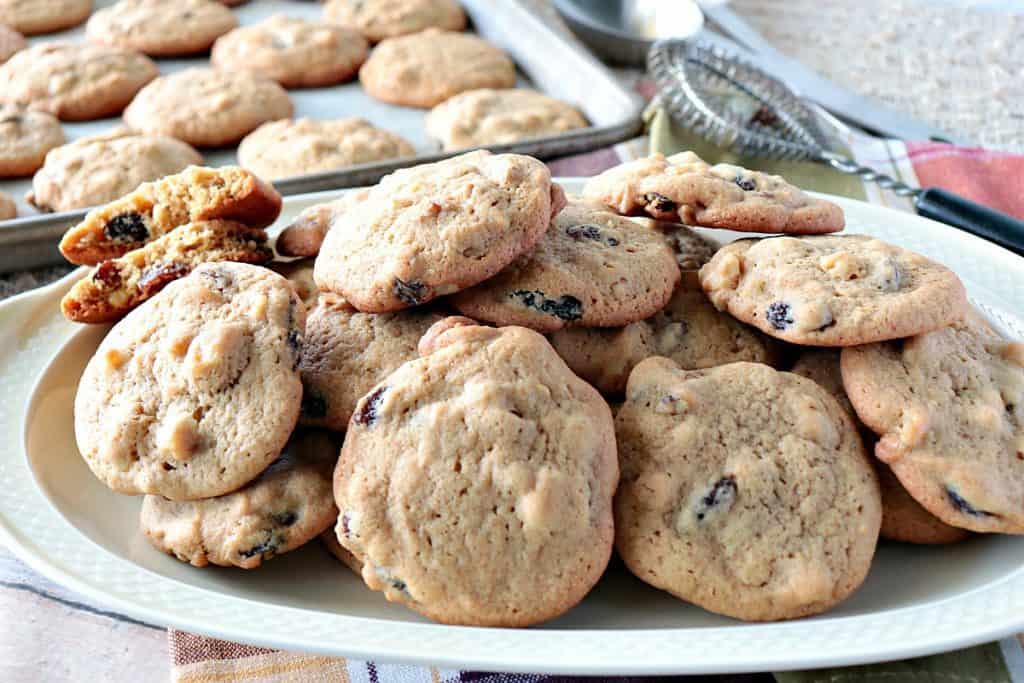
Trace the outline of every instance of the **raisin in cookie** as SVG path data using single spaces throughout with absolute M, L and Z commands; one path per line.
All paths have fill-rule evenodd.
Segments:
M 0 220 L 6 220 L 14 218 L 17 216 L 17 208 L 15 203 L 10 196 L 0 191 Z
M 877 459 L 873 459 L 881 490 L 882 510 L 881 536 L 887 539 L 918 544 L 944 544 L 958 542 L 970 536 L 969 532 L 946 524 L 927 511 L 910 496 L 888 466 Z M 869 453 L 873 452 L 877 438 L 858 418 L 843 386 L 840 365 L 840 349 L 806 349 L 798 358 L 791 371 L 814 381 L 835 397 L 853 419 Z
M 157 494 L 173 500 L 193 500 L 229 494 L 253 480 L 277 458 L 297 422 L 302 392 L 298 363 L 305 321 L 305 308 L 286 279 L 262 267 L 238 263 L 217 263 L 201 265 L 189 275 L 170 284 L 115 325 L 104 339 L 82 375 L 74 402 L 75 430 L 79 450 L 96 477 L 115 491 L 128 494 Z
M 60 123 L 55 117 L 44 112 L 34 111 L 11 106 L 1 106 L 0 111 L 0 177 L 19 177 L 31 175 L 42 166 L 47 153 L 51 150 L 63 144 L 65 139 Z
M 918 254 L 864 235 L 840 235 L 738 240 L 724 247 L 699 271 L 702 284 L 715 306 L 777 338 L 796 344 L 823 346 L 849 346 L 910 336 L 941 328 L 962 318 L 968 309 L 966 292 L 958 277 L 949 269 Z
M 82 222 L 68 230 L 60 244 L 60 251 L 71 263 L 94 265 L 104 260 L 120 256 L 187 223 L 215 219 L 233 220 L 255 228 L 263 228 L 272 223 L 280 213 L 282 198 L 271 186 L 244 169 L 228 166 L 217 169 L 191 167 L 180 173 L 140 185 L 135 191 L 118 200 L 90 211 Z
M 194 67 L 158 78 L 141 90 L 124 112 L 124 121 L 134 129 L 154 135 L 169 135 L 199 147 L 219 147 L 234 144 L 263 123 L 292 116 L 293 106 L 290 97 L 282 87 L 273 81 L 248 71 L 228 72 L 199 67 Z
M 359 75 L 361 83 L 368 94 L 384 102 L 413 107 L 430 108 L 461 92 L 482 88 L 511 88 L 515 83 L 516 77 L 514 64 L 500 49 L 480 38 L 471 35 L 429 29 L 420 33 L 386 40 L 377 46 L 361 69 Z
M 264 231 L 233 222 L 215 220 L 186 224 L 145 245 L 118 258 L 101 262 L 90 276 L 78 281 L 61 300 L 61 310 L 68 320 L 85 323 L 104 323 L 118 320 L 140 304 L 152 297 L 169 283 L 187 275 L 198 265 L 208 262 L 231 261 L 258 264 L 266 263 L 273 257 Z
M 821 613 L 849 596 L 866 578 L 877 542 L 882 510 L 878 484 L 852 420 L 833 397 L 810 380 L 756 363 L 735 363 L 705 370 L 685 371 L 666 358 L 650 358 L 637 365 L 629 379 L 625 402 L 615 417 L 623 479 L 615 503 L 616 548 L 629 569 L 644 581 L 711 611 L 750 621 L 789 619 Z
M 20 51 L 0 66 L 0 103 L 17 105 L 47 112 L 65 121 L 91 120 L 119 114 L 145 85 L 158 76 L 157 66 L 145 56 L 122 48 L 66 42 L 38 44 Z
M 352 79 L 366 59 L 368 52 L 368 44 L 359 33 L 340 26 L 308 21 L 301 18 L 275 15 L 258 24 L 241 27 L 218 39 L 211 52 L 211 62 L 217 69 L 254 71 L 289 88 L 330 86 Z
M 340 514 L 336 530 L 340 543 L 362 563 L 362 577 L 369 587 L 437 621 L 450 624 L 524 626 L 554 618 L 579 602 L 599 579 L 609 559 L 613 537 L 611 502 L 618 476 L 612 417 L 600 394 L 569 371 L 540 334 L 521 327 L 487 328 L 466 319 L 447 319 L 435 324 L 420 343 L 422 358 L 405 363 L 361 399 L 352 418 L 335 474 L 334 491 Z
M 356 206 L 335 216 L 318 255 L 314 273 L 319 289 L 340 294 L 361 312 L 386 312 L 420 304 L 482 282 L 495 274 L 537 243 L 564 202 L 564 193 L 551 181 L 549 169 L 536 159 L 516 154 L 495 155 L 481 151 L 401 170 L 383 178 Z
M 359 31 L 368 41 L 377 42 L 389 38 L 420 32 L 429 28 L 460 31 L 466 27 L 466 17 L 457 0 L 328 0 L 324 8 L 324 16 L 327 21 Z
M 903 340 L 844 349 L 841 361 L 844 386 L 860 419 L 881 437 L 874 451 L 890 467 L 906 489 L 923 507 L 947 524 L 978 532 L 1024 533 L 1024 343 L 1005 341 L 972 311 L 965 320 L 945 329 Z
M 331 478 L 340 447 L 338 440 L 326 432 L 302 430 L 294 435 L 278 458 L 259 477 L 236 492 L 197 501 L 172 501 L 157 495 L 147 495 L 143 502 L 140 520 L 141 530 L 155 547 L 197 567 L 203 567 L 209 564 L 253 569 L 272 558 L 295 549 L 312 540 L 331 527 L 337 516 L 332 494 Z
M 442 319 L 439 313 L 417 309 L 381 314 L 360 313 L 343 301 L 329 295 L 322 295 L 308 316 L 305 341 L 300 362 L 304 391 L 300 423 L 344 432 L 358 400 L 403 363 L 417 357 L 417 345 L 430 326 Z
M 0 0 L 0 24 L 5 24 L 25 35 L 35 35 L 60 31 L 78 25 L 87 19 L 92 10 L 93 0 Z
M 573 198 L 553 220 L 551 226 L 536 246 L 495 276 L 478 285 L 455 294 L 450 300 L 455 309 L 473 318 L 502 325 L 523 325 L 546 333 L 568 326 L 616 327 L 650 316 L 667 304 L 681 275 L 671 250 L 657 234 L 607 210 L 603 205 Z
M 27 201 L 42 211 L 64 211 L 95 206 L 109 202 L 129 193 L 145 182 L 159 179 L 203 162 L 202 156 L 189 145 L 173 138 L 138 134 L 126 129 L 119 129 L 110 133 L 86 137 L 53 149 L 46 155 L 44 165 L 33 177 L 32 190 L 27 197 Z
M 701 289 L 695 273 L 687 272 L 667 305 L 653 316 L 620 328 L 603 329 L 584 327 L 566 328 L 550 335 L 551 344 L 575 373 L 604 393 L 615 395 L 624 392 L 630 372 L 639 362 L 651 356 L 667 357 L 685 369 L 700 369 L 740 361 L 746 361 L 774 364 L 781 354 L 774 341 L 713 307 Z
M 92 42 L 134 50 L 151 56 L 166 57 L 190 55 L 207 51 L 219 37 L 234 29 L 238 24 L 232 12 L 222 4 L 209 0 L 120 0 L 115 4 L 96 11 L 86 24 L 86 36 Z
M 728 164 L 709 165 L 690 151 L 668 157 L 659 154 L 620 165 L 593 178 L 586 183 L 583 194 L 601 201 L 624 215 L 648 215 L 654 219 L 683 222 L 687 224 L 743 231 L 771 233 L 825 233 L 843 230 L 844 216 L 840 207 L 828 201 L 811 197 L 782 178 Z
M 426 128 L 431 137 L 439 141 L 444 151 L 508 143 L 563 133 L 588 126 L 586 120 L 574 106 L 534 90 L 511 89 L 481 89 L 464 92 L 446 100 L 432 109 L 426 117 Z
M 265 123 L 243 139 L 238 150 L 239 164 L 264 178 L 271 180 L 306 174 L 330 171 L 381 160 L 412 156 L 416 153 L 412 145 L 402 137 L 373 125 L 360 117 L 335 120 L 289 119 Z
M 28 43 L 22 35 L 17 31 L 3 23 L 0 23 L 0 65 L 17 52 L 27 47 Z

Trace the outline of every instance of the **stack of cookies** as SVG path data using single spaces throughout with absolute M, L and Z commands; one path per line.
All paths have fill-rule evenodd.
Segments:
M 266 268 L 229 262 L 199 265 L 127 314 L 109 333 L 87 368 L 75 403 L 80 450 L 95 473 L 114 490 L 145 495 L 142 528 L 158 547 L 186 561 L 252 567 L 325 531 L 325 543 L 374 590 L 442 623 L 521 627 L 556 617 L 578 603 L 600 579 L 614 548 L 635 576 L 697 606 L 747 621 L 789 619 L 823 612 L 852 594 L 867 576 L 880 535 L 914 543 L 950 543 L 976 532 L 1022 533 L 1024 345 L 1003 340 L 968 305 L 963 285 L 950 270 L 919 255 L 865 236 L 840 234 L 845 218 L 836 204 L 807 195 L 781 178 L 726 164 L 709 165 L 692 154 L 657 155 L 612 169 L 588 182 L 581 196 L 566 196 L 543 164 L 529 157 L 480 151 L 396 172 L 377 185 L 305 211 L 278 236 L 278 252 L 303 259 Z M 97 211 L 64 239 L 78 251 L 112 255 L 97 229 L 134 206 L 146 231 L 128 239 L 143 252 L 183 227 L 167 228 L 155 216 L 195 217 L 176 197 L 207 197 L 182 175 L 175 192 L 140 191 Z M 722 247 L 684 224 L 760 234 Z M 325 489 L 323 467 L 297 455 L 327 451 L 334 482 Z M 160 195 L 162 209 L 145 212 L 142 198 Z M 326 437 L 344 434 L 339 453 Z

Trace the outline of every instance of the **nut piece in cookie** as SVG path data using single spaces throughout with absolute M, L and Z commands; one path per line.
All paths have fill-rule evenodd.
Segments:
M 650 358 L 638 364 L 629 377 L 625 402 L 615 417 L 623 478 L 615 498 L 616 548 L 627 566 L 639 579 L 711 611 L 749 621 L 790 619 L 821 613 L 848 597 L 865 579 L 875 550 L 881 518 L 879 487 L 853 422 L 833 396 L 810 380 L 754 363 L 735 363 L 699 371 L 685 371 L 666 358 Z
M 180 173 L 141 185 L 133 192 L 115 201 L 90 211 L 82 222 L 67 231 L 60 244 L 61 253 L 72 263 L 94 265 L 104 260 L 120 256 L 189 222 L 217 219 L 236 221 L 254 228 L 264 228 L 273 222 L 280 213 L 282 199 L 274 188 L 243 168 L 229 166 L 220 168 L 190 167 Z
M 716 310 L 701 289 L 695 273 L 691 271 L 683 274 L 682 281 L 666 306 L 650 317 L 619 328 L 572 327 L 557 331 L 550 335 L 551 344 L 573 371 L 605 394 L 617 395 L 624 393 L 630 372 L 641 361 L 652 356 L 668 357 L 684 369 L 700 369 L 740 361 L 757 362 L 774 365 L 781 355 L 777 342 L 729 316 Z
M 150 493 L 176 500 L 194 500 L 229 494 L 253 480 L 276 459 L 295 426 L 299 414 L 302 390 L 298 364 L 305 324 L 305 308 L 287 280 L 272 271 L 254 265 L 226 262 L 201 264 L 189 275 L 173 282 L 113 326 L 84 370 L 74 402 L 75 432 L 79 450 L 96 477 L 115 491 L 131 495 Z
M 345 430 L 358 400 L 403 363 L 417 357 L 417 344 L 433 323 L 442 319 L 441 314 L 421 309 L 412 309 L 382 314 L 361 313 L 333 295 L 324 294 L 309 313 L 300 364 L 304 390 L 300 424 L 325 427 L 337 431 Z
M 613 534 L 611 505 L 618 475 L 611 411 L 594 389 L 572 374 L 540 334 L 521 327 L 487 328 L 462 320 L 438 322 L 444 333 L 428 332 L 427 356 L 403 364 L 359 401 L 348 430 L 333 483 L 340 514 L 335 530 L 340 544 L 355 556 L 367 586 L 441 623 L 490 626 L 526 626 L 554 618 L 578 603 L 600 578 L 610 557 Z
M 949 269 L 918 254 L 864 235 L 831 235 L 738 240 L 720 249 L 700 271 L 701 284 L 715 306 L 775 337 L 796 344 L 819 346 L 850 346 L 910 336 L 942 328 L 962 318 L 968 310 L 966 292 L 958 277 Z
M 360 0 L 356 2 L 349 0 L 327 0 L 324 9 L 324 18 L 327 22 L 347 27 L 358 31 L 368 40 L 375 43 L 385 39 L 420 32 L 430 27 L 451 31 L 462 31 L 466 25 L 466 16 L 457 0 Z
M 667 157 L 657 154 L 612 168 L 588 181 L 583 190 L 584 196 L 598 200 L 624 215 L 647 215 L 656 219 L 701 226 L 753 232 L 806 234 L 835 232 L 844 229 L 844 216 L 841 208 L 831 202 L 811 197 L 782 178 L 728 164 L 709 165 L 690 151 Z
M 452 296 L 451 303 L 460 312 L 475 319 L 502 325 L 521 325 L 544 332 L 551 332 L 567 326 L 616 327 L 653 315 L 667 303 L 681 275 L 671 249 L 657 233 L 609 211 L 602 204 L 571 198 L 569 203 L 554 219 L 541 240 L 529 251 L 492 278 Z
M 119 258 L 101 262 L 90 275 L 78 281 L 61 300 L 61 308 L 65 317 L 74 322 L 103 323 L 116 321 L 140 304 L 153 296 L 169 283 L 187 275 L 200 264 L 209 262 L 230 261 L 258 264 L 266 263 L 273 257 L 264 231 L 233 222 L 214 220 L 187 224 Z
M 216 497 L 191 501 L 172 501 L 157 495 L 147 495 L 143 502 L 140 519 L 141 530 L 154 546 L 184 562 L 201 568 L 209 564 L 254 569 L 266 561 L 297 548 L 329 530 L 338 516 L 332 494 L 332 475 L 340 446 L 339 440 L 326 432 L 302 429 L 292 437 L 282 453 L 260 476 L 237 491 Z
M 478 151 L 430 164 L 400 170 L 382 179 L 355 206 L 333 215 L 313 272 L 320 291 L 339 293 L 353 306 L 363 312 L 388 312 L 425 303 L 476 284 L 492 276 L 533 247 L 544 234 L 553 215 L 564 205 L 564 193 L 552 181 L 547 166 L 533 158 L 512 154 L 494 155 L 486 151 Z
M 874 452 L 888 465 L 906 490 L 923 507 L 947 524 L 977 532 L 1024 534 L 1024 345 L 1001 338 L 978 314 L 971 312 L 964 321 L 937 331 L 907 339 L 844 349 L 841 360 L 843 383 L 857 414 L 880 438 Z

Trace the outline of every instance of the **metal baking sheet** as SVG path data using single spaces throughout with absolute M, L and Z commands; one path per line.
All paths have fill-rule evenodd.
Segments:
M 608 69 L 521 4 L 520 0 L 462 0 L 475 32 L 507 51 L 519 67 L 520 85 L 530 86 L 576 105 L 589 119 L 591 127 L 556 136 L 491 147 L 494 151 L 513 151 L 546 158 L 581 152 L 619 142 L 636 134 L 641 128 L 641 99 L 622 85 Z M 290 90 L 296 117 L 335 118 L 359 115 L 410 140 L 417 150 L 417 157 L 360 165 L 341 170 L 280 180 L 274 184 L 285 195 L 371 184 L 397 168 L 444 158 L 452 153 L 441 153 L 437 144 L 428 138 L 424 126 L 425 110 L 385 104 L 368 96 L 356 80 L 342 85 L 324 88 Z M 85 210 L 42 215 L 23 200 L 31 185 L 31 178 L 0 181 L 0 188 L 18 201 L 19 219 L 0 221 L 0 273 L 62 261 L 55 247 L 61 234 L 84 215 Z M 255 0 L 235 8 L 240 24 L 253 24 L 277 12 L 316 20 L 322 16 L 322 4 L 293 0 Z M 63 126 L 68 141 L 105 131 L 122 124 L 120 117 L 86 122 L 65 122 Z M 162 74 L 209 63 L 207 55 L 196 59 L 157 59 Z M 237 163 L 235 149 L 200 150 L 209 166 Z M 84 26 L 69 31 L 30 38 L 31 43 L 71 39 L 84 41 Z M 112 4 L 116 0 L 97 0 L 97 8 Z

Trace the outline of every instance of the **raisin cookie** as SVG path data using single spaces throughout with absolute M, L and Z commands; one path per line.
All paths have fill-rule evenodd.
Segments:
M 8 220 L 17 217 L 17 208 L 15 203 L 10 196 L 0 191 L 0 220 Z
M 43 165 L 47 152 L 63 144 L 65 139 L 60 123 L 54 116 L 43 112 L 22 109 L 18 107 L 2 106 L 0 110 L 0 177 L 21 177 L 31 175 Z
M 550 221 L 564 203 L 564 193 L 551 180 L 549 169 L 536 159 L 516 154 L 495 155 L 483 150 L 398 171 L 381 179 L 356 206 L 335 216 L 317 257 L 314 274 L 320 290 L 338 293 L 362 312 L 386 312 L 420 304 L 471 286 L 493 276 L 542 239 Z
M 203 157 L 189 145 L 173 138 L 140 134 L 124 129 L 110 133 L 82 138 L 52 150 L 46 155 L 44 166 L 33 176 L 32 191 L 25 199 L 43 212 L 62 211 L 90 207 L 113 201 L 131 192 L 143 183 L 182 171 L 189 166 L 203 163 Z
M 366 200 L 369 195 L 369 189 L 365 188 L 347 192 L 340 199 L 312 206 L 302 211 L 278 236 L 275 247 L 280 255 L 292 257 L 314 257 L 318 254 L 323 242 L 335 219 L 344 212 L 352 209 L 360 203 Z
M 466 16 L 457 0 L 328 0 L 324 8 L 325 20 L 360 32 L 367 40 L 374 42 L 409 34 L 418 33 L 431 27 L 450 31 L 462 31 L 466 25 Z
M 464 92 L 446 100 L 432 109 L 426 117 L 426 128 L 429 135 L 440 142 L 444 151 L 508 143 L 563 133 L 588 126 L 587 121 L 573 105 L 533 90 L 511 89 L 481 89 Z
M 313 278 L 313 262 L 310 258 L 286 263 L 280 262 L 273 263 L 269 267 L 289 280 L 301 300 L 302 300 L 308 312 L 316 305 L 319 293 Z M 309 331 L 309 320 L 307 316 L 307 335 Z
M 0 65 L 17 52 L 27 47 L 28 43 L 22 35 L 12 28 L 0 22 Z
M 659 154 L 620 165 L 593 178 L 586 183 L 583 194 L 603 202 L 624 215 L 648 215 L 652 218 L 701 226 L 753 232 L 806 234 L 835 232 L 844 229 L 844 216 L 841 208 L 831 202 L 809 196 L 782 178 L 728 164 L 709 165 L 690 151 L 667 157 Z
M 450 300 L 457 310 L 475 319 L 502 325 L 521 325 L 544 332 L 551 332 L 569 325 L 596 327 L 618 327 L 652 315 L 666 304 L 680 278 L 680 272 L 670 248 L 657 234 L 607 210 L 602 204 L 572 198 L 534 248 L 495 276 L 478 285 L 455 294 Z
M 78 281 L 61 300 L 61 310 L 68 320 L 85 323 L 103 323 L 116 321 L 143 302 L 151 298 L 169 283 L 187 275 L 198 265 L 208 262 L 231 261 L 258 264 L 267 263 L 274 255 L 266 244 L 267 239 L 264 231 L 233 222 L 214 220 L 186 224 L 141 247 L 118 258 L 101 262 L 91 275 Z
M 367 57 L 369 46 L 359 33 L 340 26 L 308 21 L 301 18 L 275 15 L 258 24 L 241 27 L 218 39 L 211 52 L 211 62 L 217 69 L 253 71 L 288 88 L 321 87 L 342 83 L 353 78 Z
M 421 108 L 430 108 L 461 92 L 482 88 L 511 88 L 516 82 L 515 66 L 503 51 L 482 39 L 471 35 L 429 29 L 420 33 L 386 40 L 377 46 L 359 72 L 360 81 L 367 93 L 375 98 L 388 103 Z
M 180 173 L 140 185 L 135 191 L 118 200 L 90 211 L 82 222 L 68 230 L 60 244 L 60 251 L 68 261 L 77 264 L 94 265 L 104 260 L 120 256 L 187 223 L 214 219 L 233 220 L 255 228 L 265 228 L 279 216 L 282 202 L 281 196 L 271 186 L 244 169 L 228 166 L 220 168 L 191 167 Z
M 145 85 L 158 76 L 157 66 L 146 56 L 124 49 L 98 45 L 64 42 L 38 44 L 20 51 L 0 66 L 0 103 L 17 105 L 47 112 L 65 121 L 77 121 L 97 119 L 119 114 Z
M 358 575 L 361 575 L 362 565 L 355 557 L 340 544 L 335 531 L 333 527 L 323 532 L 320 536 L 321 541 L 327 550 L 337 559 Z
M 295 434 L 278 458 L 256 479 L 237 491 L 209 499 L 190 501 L 174 501 L 155 495 L 147 495 L 143 502 L 140 519 L 141 530 L 155 547 L 197 567 L 203 567 L 209 564 L 254 569 L 267 560 L 295 549 L 314 539 L 332 526 L 337 516 L 332 494 L 331 480 L 340 445 L 328 432 L 302 430 Z
M 292 116 L 293 104 L 287 92 L 275 82 L 248 71 L 228 72 L 199 67 L 194 67 L 158 78 L 141 90 L 124 112 L 124 121 L 134 129 L 154 135 L 169 135 L 199 147 L 220 147 L 234 144 L 263 123 Z
M 623 477 L 615 501 L 616 549 L 629 569 L 645 582 L 711 611 L 749 621 L 790 619 L 821 613 L 849 596 L 866 578 L 876 546 L 882 516 L 878 484 L 852 420 L 830 394 L 810 380 L 756 363 L 735 363 L 705 370 L 685 371 L 666 358 L 650 358 L 637 365 L 629 378 L 625 402 L 615 416 Z
M 1024 343 L 1005 341 L 972 311 L 966 319 L 948 328 L 907 339 L 844 349 L 841 360 L 844 387 L 860 419 L 881 437 L 874 453 L 890 467 L 906 489 L 923 507 L 947 524 L 978 532 L 1024 534 Z
M 920 255 L 865 235 L 840 235 L 738 240 L 722 248 L 700 271 L 701 282 L 715 306 L 777 338 L 796 344 L 823 346 L 849 346 L 911 336 L 944 327 L 962 318 L 968 310 L 965 288 L 953 271 Z
M 417 344 L 429 328 L 444 317 L 437 313 L 418 309 L 381 314 L 360 313 L 343 301 L 329 295 L 323 295 L 308 315 L 305 341 L 300 362 L 304 391 L 300 424 L 325 427 L 337 431 L 344 431 L 359 399 L 402 364 L 417 357 Z
M 413 156 L 415 148 L 402 137 L 373 125 L 361 118 L 354 117 L 340 120 L 287 119 L 266 123 L 244 138 L 238 149 L 239 164 L 266 179 L 271 180 L 306 174 L 337 170 L 350 166 L 388 159 Z
M 781 355 L 774 341 L 755 330 L 716 310 L 701 289 L 695 273 L 687 272 L 667 305 L 653 316 L 620 328 L 602 329 L 586 327 L 565 328 L 550 335 L 551 344 L 573 371 L 605 394 L 617 395 L 624 392 L 630 372 L 641 361 L 652 356 L 666 356 L 684 369 L 701 369 L 734 362 L 745 361 L 775 364 Z
M 234 29 L 238 24 L 233 13 L 225 6 L 212 0 L 120 0 L 115 4 L 95 12 L 86 24 L 86 36 L 91 42 L 134 50 L 155 57 L 185 56 L 207 51 L 219 37 Z
M 336 528 L 339 542 L 359 560 L 366 585 L 434 620 L 452 625 L 525 626 L 554 618 L 580 601 L 600 578 L 610 558 L 613 536 L 611 501 L 619 475 L 610 409 L 594 389 L 574 376 L 540 334 L 521 327 L 492 328 L 479 326 L 467 319 L 447 319 L 435 324 L 420 343 L 421 358 L 403 364 L 357 403 L 335 473 L 334 494 L 341 514 Z
M 631 219 L 654 230 L 663 237 L 673 250 L 681 271 L 697 271 L 710 260 L 720 247 L 718 243 L 693 229 L 684 225 L 659 221 L 643 218 L 633 218 Z
M 193 500 L 229 494 L 253 480 L 277 458 L 295 426 L 300 409 L 302 389 L 298 363 L 305 321 L 305 308 L 286 279 L 262 267 L 238 263 L 217 263 L 200 265 L 190 275 L 174 282 L 112 327 L 86 367 L 79 384 L 74 406 L 75 432 L 79 450 L 94 474 L 110 488 L 122 494 L 156 494 L 174 500 Z
M 958 542 L 971 535 L 965 530 L 945 524 L 918 504 L 907 492 L 888 466 L 874 458 L 875 469 L 879 480 L 882 500 L 882 511 L 881 536 L 887 539 L 918 544 L 944 544 Z M 853 419 L 869 452 L 873 452 L 877 438 L 858 418 L 843 386 L 840 364 L 840 349 L 807 349 L 799 356 L 791 371 L 814 381 L 835 397 Z
M 33 35 L 56 32 L 78 25 L 88 18 L 92 10 L 93 0 L 0 0 L 0 24 L 4 24 L 25 35 Z

